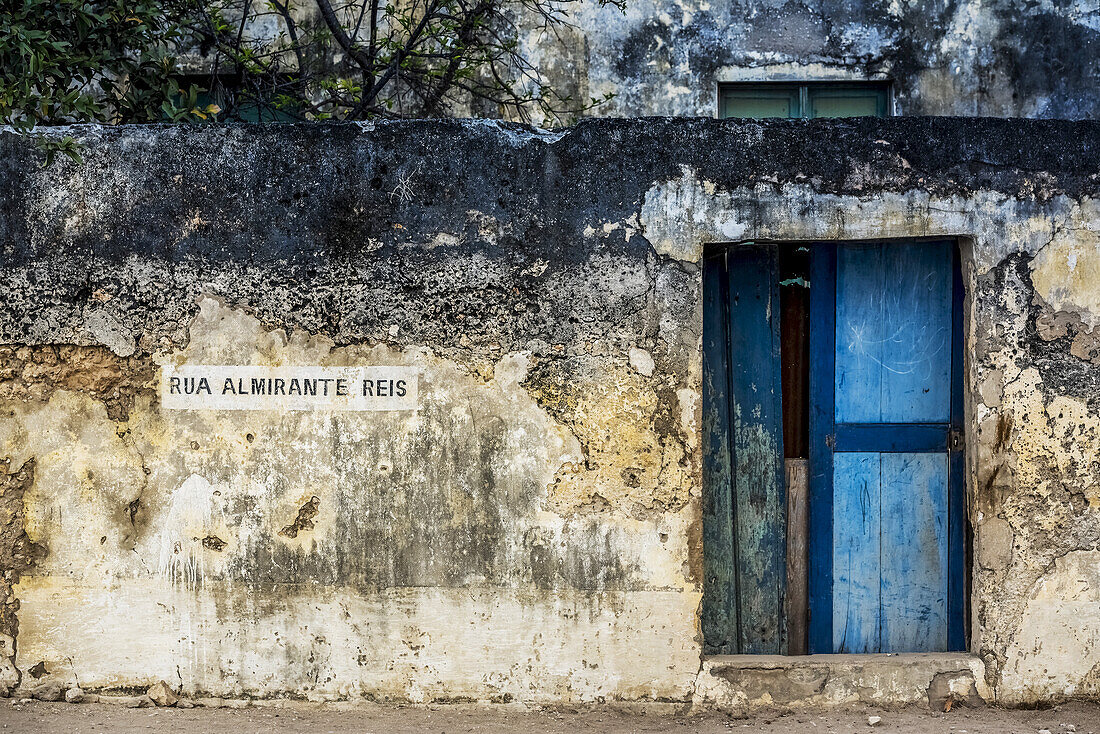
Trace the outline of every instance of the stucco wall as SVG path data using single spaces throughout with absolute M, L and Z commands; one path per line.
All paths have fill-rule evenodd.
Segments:
M 1092 274 L 1100 260 L 1100 124 L 1022 121 L 898 119 L 758 124 L 693 120 L 590 121 L 559 135 L 472 121 L 293 127 L 72 129 L 85 144 L 85 163 L 38 167 L 31 146 L 9 134 L 0 138 L 0 272 L 6 288 L 0 322 L 0 545 L 4 684 L 75 676 L 86 689 L 138 687 L 162 678 L 192 693 L 232 696 L 497 701 L 692 700 L 700 671 L 700 256 L 704 244 L 752 239 L 809 240 L 951 235 L 964 238 L 968 300 L 967 396 L 968 495 L 974 535 L 972 646 L 998 699 L 1011 703 L 1100 694 L 1098 441 L 1100 291 Z M 369 413 L 166 410 L 157 391 L 163 369 L 185 364 L 405 365 L 420 371 L 419 410 Z

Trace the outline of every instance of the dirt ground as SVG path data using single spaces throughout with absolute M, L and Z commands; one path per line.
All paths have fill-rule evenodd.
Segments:
M 145 734 L 149 732 L 243 734 L 383 734 L 473 732 L 519 732 L 523 734 L 595 732 L 607 733 L 685 731 L 705 733 L 747 731 L 792 734 L 851 734 L 861 732 L 905 732 L 911 734 L 1038 734 L 1044 730 L 1054 734 L 1100 734 L 1100 705 L 1077 703 L 1042 710 L 960 709 L 939 715 L 917 707 L 901 710 L 856 709 L 740 719 L 713 712 L 699 714 L 626 711 L 606 707 L 569 711 L 527 711 L 510 707 L 447 706 L 427 707 L 288 708 L 252 707 L 237 709 L 129 709 L 117 705 L 46 703 L 13 704 L 0 700 L 0 733 L 38 734 Z M 867 717 L 880 716 L 882 721 L 872 728 Z

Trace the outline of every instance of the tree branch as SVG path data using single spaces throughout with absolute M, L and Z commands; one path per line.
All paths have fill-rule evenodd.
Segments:
M 404 46 L 399 50 L 392 61 L 382 75 L 363 96 L 362 101 L 352 112 L 348 119 L 358 119 L 367 106 L 373 103 L 378 94 L 395 74 L 406 57 L 417 45 L 425 29 L 437 11 L 442 0 L 432 0 L 424 15 Z M 328 0 L 317 0 L 320 2 Z
M 432 89 L 425 103 L 425 114 L 430 117 L 438 115 L 440 105 L 444 96 L 453 83 L 465 55 L 466 49 L 474 40 L 477 24 L 482 18 L 491 15 L 492 7 L 492 0 L 481 0 L 465 18 L 457 34 L 459 43 L 457 51 L 448 64 L 443 75 L 437 84 L 431 85 Z
M 348 56 L 362 69 L 365 74 L 372 75 L 374 59 L 366 56 L 359 50 L 356 45 L 348 36 L 328 0 L 315 0 L 322 17 L 334 38 Z

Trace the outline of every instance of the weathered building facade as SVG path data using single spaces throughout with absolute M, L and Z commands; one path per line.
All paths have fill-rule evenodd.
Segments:
M 193 696 L 428 701 L 691 701 L 735 707 L 866 700 L 913 702 L 938 686 L 1011 704 L 1100 695 L 1100 496 L 1097 483 L 1100 280 L 1100 127 L 1091 123 L 904 118 L 834 122 L 590 121 L 557 134 L 479 121 L 315 126 L 78 128 L 86 162 L 40 168 L 30 143 L 8 134 L 0 142 L 0 269 L 6 287 L 0 317 L 0 564 L 4 568 L 2 681 L 6 687 L 76 681 L 89 690 L 136 689 L 162 678 Z M 917 656 L 705 657 L 700 606 L 705 590 L 703 397 L 704 253 L 749 244 L 927 240 L 958 242 L 962 286 L 965 514 L 970 527 L 965 652 Z M 404 400 L 365 411 L 341 402 L 341 378 L 356 397 Z M 317 396 L 318 379 L 331 380 L 332 400 Z M 313 388 L 290 387 L 299 369 Z

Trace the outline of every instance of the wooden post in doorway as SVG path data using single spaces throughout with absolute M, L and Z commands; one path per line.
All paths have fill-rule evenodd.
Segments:
M 787 586 L 786 609 L 786 627 L 788 635 L 788 655 L 807 655 L 808 602 L 808 461 L 804 459 L 785 459 L 787 513 L 787 541 L 786 564 Z

